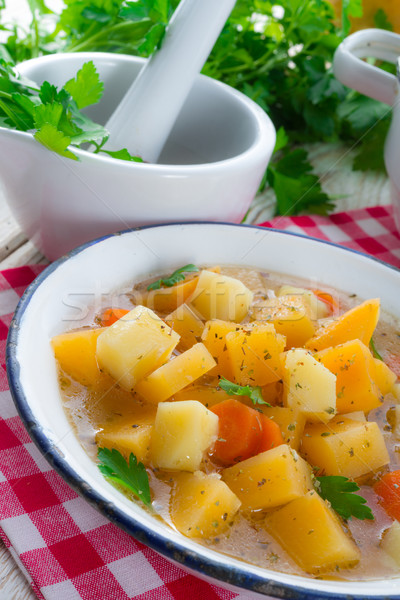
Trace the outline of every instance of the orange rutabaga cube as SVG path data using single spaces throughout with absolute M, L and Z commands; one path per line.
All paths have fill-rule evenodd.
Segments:
M 315 328 L 310 317 L 309 312 L 310 312 L 301 295 L 284 295 L 284 296 L 272 298 L 261 302 L 253 307 L 252 314 L 253 318 L 258 322 L 263 321 L 272 322 L 276 331 L 286 337 L 286 348 L 300 347 L 315 334 Z
M 166 400 L 208 372 L 216 365 L 215 361 L 207 349 L 202 343 L 198 343 L 191 348 L 157 369 L 147 377 L 137 384 L 135 391 L 147 401 L 155 404 Z
M 172 522 L 181 533 L 189 537 L 196 537 L 211 538 L 223 533 L 229 526 L 240 506 L 240 500 L 216 474 L 205 474 L 198 471 L 194 473 L 182 473 L 177 476 L 170 503 L 170 514 Z
M 322 351 L 315 354 L 315 358 L 319 361 L 336 376 L 336 407 L 338 413 L 346 413 L 360 410 L 367 412 L 381 405 L 383 397 L 375 381 L 375 367 L 373 358 L 368 348 L 360 340 L 355 340 Z
M 241 326 L 233 322 L 214 319 L 206 322 L 202 335 L 202 340 L 204 344 L 215 359 L 218 365 L 208 374 L 227 378 L 232 381 L 233 377 L 231 363 L 227 350 L 226 341 L 226 335 L 231 332 L 240 330 Z
M 128 460 L 131 453 L 135 455 L 138 461 L 148 465 L 149 461 L 149 456 L 151 437 L 156 413 L 155 408 L 151 407 L 153 412 L 147 411 L 144 417 L 135 418 L 131 415 L 110 423 L 104 423 L 102 427 L 96 434 L 96 442 L 99 447 L 105 447 L 111 449 L 115 448 Z
M 370 340 L 378 322 L 380 309 L 380 303 L 379 299 L 372 299 L 366 301 L 346 312 L 337 319 L 330 321 L 326 324 L 320 327 L 312 338 L 306 342 L 305 346 L 312 351 L 318 351 L 350 341 L 357 339 L 369 346 Z
M 83 385 L 94 385 L 100 376 L 100 372 L 96 357 L 96 348 L 98 336 L 105 331 L 105 327 L 95 329 L 85 329 L 61 334 L 54 337 L 51 342 L 55 357 L 64 372 Z
M 198 276 L 196 276 L 169 287 L 163 287 L 157 290 L 141 292 L 133 290 L 133 299 L 136 304 L 140 304 L 161 313 L 169 313 L 173 311 L 182 304 L 185 303 L 194 291 L 197 285 Z
M 289 407 L 274 406 L 270 407 L 261 404 L 258 408 L 269 418 L 275 421 L 280 427 L 285 443 L 292 447 L 294 449 L 298 451 L 306 420 L 304 413 Z
M 200 313 L 207 320 L 214 319 L 229 320 L 237 322 L 241 322 L 247 314 L 251 303 L 253 299 L 253 292 L 246 287 L 240 280 L 234 278 L 204 270 L 197 279 L 197 286 L 193 294 L 190 298 L 190 302 Z
M 233 397 L 215 385 L 199 385 L 193 384 L 174 394 L 174 400 L 178 401 L 187 400 L 195 400 L 201 403 L 208 408 L 209 408 L 225 400 L 232 398 Z
M 202 333 L 204 328 L 204 324 L 201 318 L 188 304 L 184 303 L 176 309 L 176 310 L 165 317 L 165 321 L 180 335 L 180 341 L 177 347 L 178 350 L 184 350 L 188 349 L 200 341 Z
M 138 306 L 105 330 L 98 336 L 96 354 L 99 365 L 125 389 L 131 391 L 140 380 L 167 361 L 179 341 L 179 335 L 174 331 L 150 309 L 142 306 Z
M 310 424 L 306 426 L 302 440 L 302 454 L 311 465 L 318 467 L 326 475 L 341 475 L 353 479 L 377 470 L 390 462 L 383 436 L 376 422 L 364 422 L 338 416 L 326 424 Z
M 311 467 L 295 451 L 286 444 L 283 444 L 240 462 L 222 471 L 222 478 L 233 492 L 238 496 L 242 503 L 242 508 L 254 510 L 272 508 L 286 503 L 304 494 L 313 487 L 311 480 Z
M 235 382 L 240 385 L 263 386 L 278 380 L 282 378 L 282 369 L 280 356 L 285 346 L 285 337 L 276 333 L 273 325 L 268 323 L 254 323 L 248 326 L 244 326 L 240 331 L 227 333 L 226 342 L 229 357 Z
M 279 543 L 298 565 L 308 573 L 317 573 L 338 568 L 347 568 L 356 564 L 360 558 L 360 552 L 353 540 L 345 532 L 337 516 L 325 501 L 314 491 L 310 491 L 305 495 L 268 514 L 265 519 L 264 523 L 267 530 Z
M 373 374 L 373 378 L 380 391 L 383 396 L 389 393 L 393 390 L 393 387 L 397 380 L 396 374 L 390 369 L 386 363 L 381 360 L 377 358 L 373 358 L 373 366 L 372 370 Z

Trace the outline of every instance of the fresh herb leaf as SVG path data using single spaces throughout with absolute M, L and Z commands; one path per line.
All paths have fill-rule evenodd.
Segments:
M 383 30 L 393 31 L 394 29 L 392 24 L 389 20 L 387 15 L 383 8 L 379 8 L 375 14 L 374 17 L 374 24 L 376 28 L 385 29 Z
M 171 275 L 166 278 L 162 278 L 150 284 L 147 288 L 148 291 L 160 289 L 163 286 L 167 287 L 171 287 L 177 283 L 185 280 L 185 273 L 190 273 L 197 272 L 200 270 L 193 264 L 188 264 L 173 272 Z
M 127 149 L 123 149 L 118 151 L 113 151 L 100 149 L 102 150 L 99 151 L 107 154 L 113 158 L 114 158 L 127 161 L 143 163 L 143 159 L 137 156 L 135 156 L 131 155 Z
M 136 497 L 142 501 L 146 506 L 151 507 L 151 496 L 148 475 L 144 465 L 138 461 L 135 455 L 132 452 L 129 457 L 129 464 L 125 459 L 120 452 L 115 449 L 102 448 L 98 448 L 98 458 L 100 462 L 98 466 L 102 474 L 112 482 L 122 486 L 134 493 Z
M 230 381 L 222 377 L 219 382 L 218 386 L 227 393 L 231 395 L 245 396 L 250 398 L 254 405 L 263 405 L 272 406 L 263 399 L 261 387 L 241 386 Z
M 378 359 L 382 361 L 383 361 L 383 359 L 379 352 L 377 350 L 373 338 L 371 338 L 370 342 L 370 346 L 373 356 Z
M 53 125 L 46 122 L 34 135 L 35 139 L 48 149 L 55 152 L 64 157 L 75 160 L 79 159 L 71 151 L 67 149 L 71 142 L 71 137 L 66 136 Z
M 343 37 L 346 37 L 350 33 L 351 24 L 350 17 L 354 17 L 359 18 L 363 16 L 363 0 L 342 0 L 342 29 Z
M 372 521 L 374 518 L 372 511 L 366 504 L 366 500 L 362 497 L 355 493 L 360 489 L 356 483 L 343 476 L 322 476 L 315 479 L 317 483 L 316 488 L 321 497 L 329 502 L 334 510 L 344 519 L 348 519 L 353 516 L 361 520 L 367 519 Z
M 93 62 L 89 61 L 83 65 L 81 69 L 77 73 L 76 77 L 70 80 L 64 85 L 64 89 L 68 92 L 76 103 L 77 107 L 81 109 L 93 104 L 96 104 L 102 97 L 104 86 L 100 79 Z

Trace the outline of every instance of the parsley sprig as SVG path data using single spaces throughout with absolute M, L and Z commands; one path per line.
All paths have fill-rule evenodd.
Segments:
M 374 518 L 372 511 L 366 504 L 366 500 L 356 493 L 360 488 L 356 483 L 343 476 L 322 476 L 316 478 L 316 487 L 318 492 L 322 498 L 329 501 L 332 507 L 339 515 L 345 519 L 349 519 L 353 516 L 361 520 L 367 519 L 372 521 Z
M 175 284 L 185 280 L 185 273 L 189 273 L 198 272 L 199 268 L 193 264 L 188 264 L 174 271 L 172 274 L 165 278 L 161 278 L 150 284 L 147 288 L 148 291 L 160 289 L 162 286 L 167 287 L 171 287 Z
M 222 377 L 219 382 L 218 386 L 224 391 L 231 395 L 245 396 L 250 398 L 254 405 L 263 405 L 272 406 L 263 399 L 261 387 L 241 386 L 230 381 L 223 377 Z
M 131 452 L 128 463 L 119 451 L 115 449 L 102 448 L 98 448 L 98 458 L 100 462 L 98 466 L 102 474 L 109 480 L 129 490 L 149 508 L 151 505 L 151 498 L 148 475 L 143 464 L 137 461 L 136 456 Z
M 371 338 L 370 343 L 370 348 L 374 357 L 382 361 L 384 360 L 376 348 L 375 343 L 373 338 Z

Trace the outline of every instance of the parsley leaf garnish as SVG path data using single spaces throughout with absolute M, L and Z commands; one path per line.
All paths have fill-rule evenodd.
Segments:
M 316 478 L 316 488 L 321 497 L 329 502 L 331 506 L 339 515 L 345 519 L 349 519 L 353 516 L 361 520 L 367 519 L 372 521 L 374 518 L 372 511 L 366 504 L 366 500 L 362 497 L 354 493 L 360 489 L 356 483 L 343 476 L 322 476 Z
M 128 463 L 119 451 L 115 449 L 110 450 L 107 448 L 98 448 L 98 458 L 100 462 L 98 466 L 101 472 L 106 478 L 112 482 L 122 486 L 134 493 L 136 497 L 142 501 L 146 506 L 151 507 L 151 498 L 148 475 L 143 464 L 137 461 L 136 456 L 131 452 Z
M 147 286 L 148 291 L 160 289 L 162 286 L 167 287 L 171 287 L 177 283 L 185 280 L 185 273 L 199 272 L 199 269 L 193 264 L 188 264 L 173 272 L 171 275 L 165 278 L 161 278 Z
M 224 391 L 231 395 L 246 396 L 250 398 L 254 405 L 261 404 L 271 406 L 270 404 L 263 399 L 261 387 L 241 386 L 230 381 L 223 377 L 222 377 L 219 382 L 218 386 Z
M 64 85 L 64 89 L 68 92 L 76 103 L 79 110 L 90 105 L 95 104 L 101 99 L 103 92 L 104 85 L 100 80 L 93 62 L 89 61 L 83 65 L 81 69 L 77 72 L 76 78 L 73 78 Z
M 383 359 L 379 352 L 377 351 L 373 338 L 371 338 L 370 343 L 370 348 L 374 357 L 382 361 L 383 361 Z

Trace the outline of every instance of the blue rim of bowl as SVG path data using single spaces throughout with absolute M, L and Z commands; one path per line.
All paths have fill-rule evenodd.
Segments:
M 10 325 L 6 349 L 6 367 L 10 391 L 20 417 L 33 441 L 50 464 L 74 490 L 112 522 L 141 542 L 165 557 L 195 572 L 226 584 L 263 595 L 268 595 L 288 600 L 400 600 L 400 594 L 371 595 L 343 592 L 308 590 L 303 587 L 268 579 L 275 574 L 271 570 L 266 577 L 246 572 L 246 562 L 243 567 L 223 565 L 209 557 L 199 556 L 178 543 L 170 541 L 167 535 L 163 536 L 154 533 L 132 517 L 127 517 L 123 511 L 116 508 L 98 492 L 90 487 L 67 463 L 54 445 L 50 443 L 40 423 L 36 421 L 19 379 L 20 367 L 16 355 L 20 325 L 23 316 L 35 291 L 60 266 L 86 249 L 110 238 L 158 227 L 213 225 L 256 229 L 273 234 L 283 234 L 332 246 L 344 252 L 350 252 L 377 263 L 396 272 L 400 272 L 396 267 L 356 250 L 345 248 L 335 243 L 292 232 L 252 225 L 223 222 L 193 221 L 158 224 L 139 227 L 102 236 L 79 246 L 58 259 L 45 268 L 26 289 L 18 304 Z

